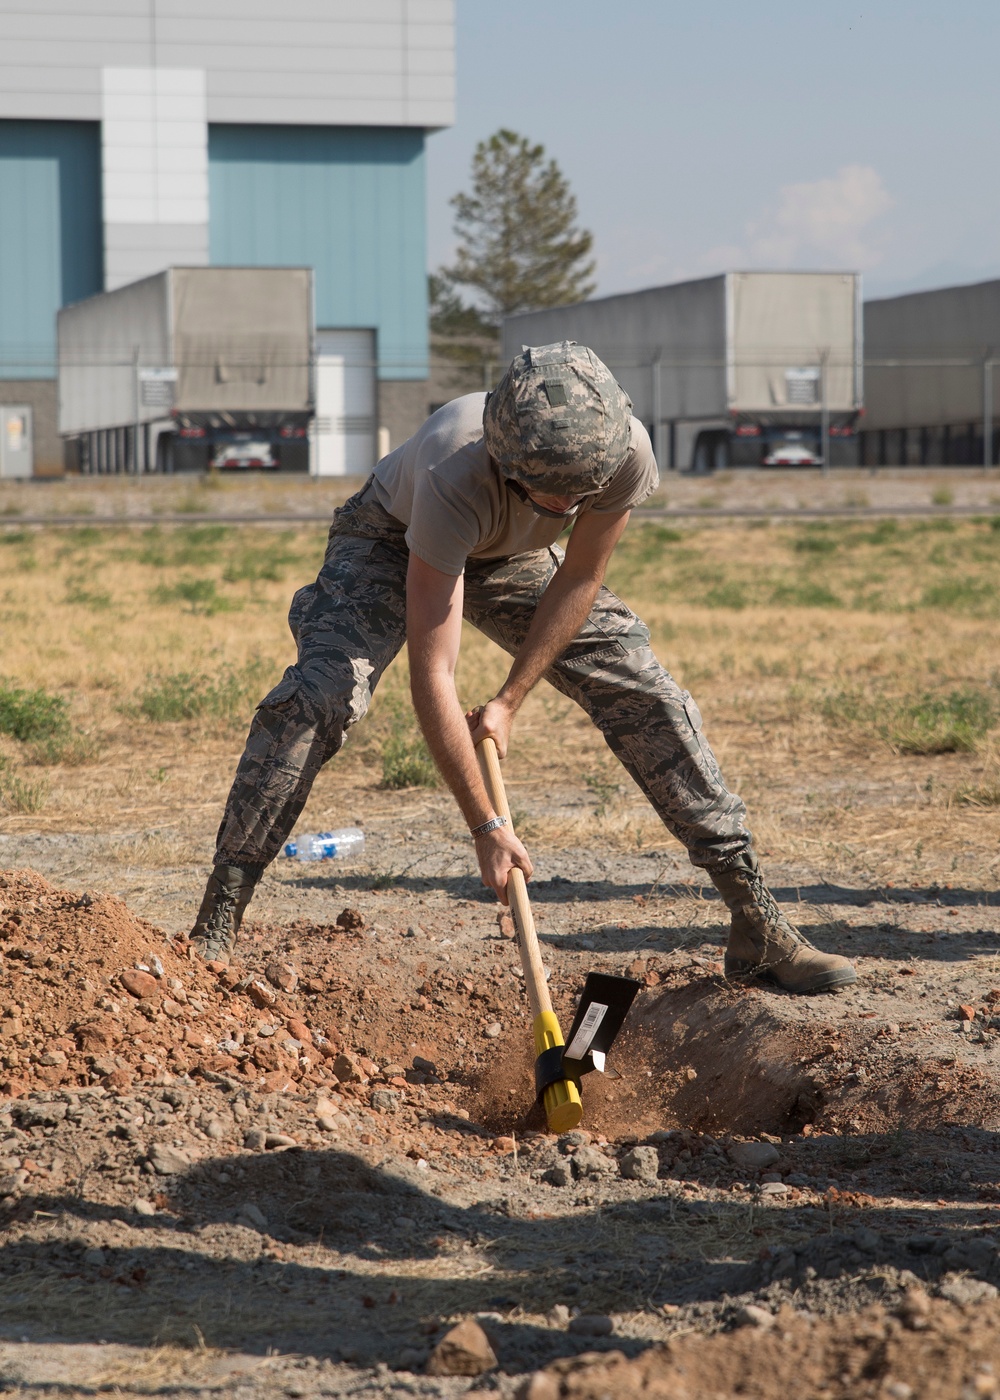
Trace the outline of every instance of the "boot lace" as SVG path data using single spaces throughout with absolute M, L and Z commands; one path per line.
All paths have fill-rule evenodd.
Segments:
M 236 891 L 223 887 L 217 891 L 210 916 L 206 921 L 203 929 L 198 932 L 197 940 L 210 947 L 224 944 L 231 935 L 234 921 L 234 916 L 239 897 Z
M 780 931 L 785 937 L 791 937 L 795 943 L 805 947 L 813 947 L 809 940 L 799 932 L 783 914 L 777 902 L 765 882 L 759 868 L 745 872 L 751 898 L 763 917 L 765 936 L 771 937 Z

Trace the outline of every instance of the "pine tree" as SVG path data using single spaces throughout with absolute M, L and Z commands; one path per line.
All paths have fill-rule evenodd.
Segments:
M 440 303 L 454 287 L 469 287 L 478 295 L 479 315 L 487 325 L 498 328 L 503 316 L 516 312 L 560 305 L 584 299 L 593 291 L 594 260 L 588 258 L 594 241 L 591 233 L 576 228 L 577 205 L 564 176 L 541 144 L 534 145 L 517 133 L 503 128 L 477 146 L 472 159 L 472 193 L 458 193 L 452 200 L 459 244 L 453 266 L 441 270 Z M 452 318 L 462 310 L 460 301 L 451 303 Z

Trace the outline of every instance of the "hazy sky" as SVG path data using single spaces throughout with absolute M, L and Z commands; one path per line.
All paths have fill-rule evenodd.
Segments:
M 448 197 L 466 185 L 475 142 L 505 125 L 543 143 L 568 176 L 579 203 L 580 223 L 595 233 L 600 295 L 736 268 L 860 268 L 869 296 L 1000 275 L 1000 105 L 999 95 L 1000 7 L 996 0 L 858 0 L 614 0 L 457 0 L 458 98 L 456 126 L 428 140 L 430 267 L 448 260 L 453 243 Z

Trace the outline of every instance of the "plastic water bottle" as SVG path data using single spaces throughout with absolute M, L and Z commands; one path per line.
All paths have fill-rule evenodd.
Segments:
M 284 848 L 284 856 L 302 861 L 316 861 L 328 859 L 349 857 L 359 855 L 364 849 L 365 840 L 364 833 L 358 828 L 352 827 L 328 832 L 301 835 L 295 840 L 288 842 Z

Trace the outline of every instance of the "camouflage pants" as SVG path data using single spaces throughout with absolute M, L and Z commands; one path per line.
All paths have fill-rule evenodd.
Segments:
M 295 593 L 288 618 L 298 649 L 298 660 L 258 706 L 218 834 L 216 862 L 260 869 L 275 858 L 297 821 L 319 769 L 340 750 L 347 729 L 364 717 L 379 679 L 405 642 L 405 582 L 408 559 L 403 526 L 386 513 L 367 487 L 335 514 L 324 564 L 315 583 Z M 742 800 L 727 789 L 703 731 L 698 707 L 655 659 L 646 626 L 609 590 L 603 587 L 581 632 L 550 669 L 545 679 L 584 709 L 669 830 L 686 847 L 693 865 L 713 869 L 725 867 L 751 846 Z M 500 560 L 468 561 L 464 587 L 465 618 L 512 655 L 516 653 L 526 634 L 539 599 L 560 561 L 560 550 L 552 548 Z

